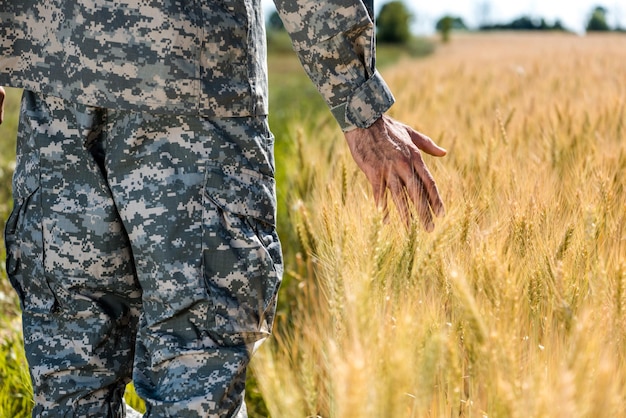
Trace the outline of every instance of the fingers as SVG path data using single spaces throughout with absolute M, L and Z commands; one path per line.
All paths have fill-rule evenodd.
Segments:
M 437 186 L 435 180 L 422 159 L 421 155 L 416 154 L 413 159 L 413 175 L 418 177 L 420 186 L 420 190 L 423 195 L 423 199 L 427 201 L 434 214 L 437 216 L 443 216 L 445 213 L 445 208 Z
M 387 187 L 388 187 L 393 201 L 399 213 L 401 218 L 407 227 L 410 227 L 411 220 L 412 218 L 407 195 L 404 185 L 399 178 L 394 176 L 388 182 Z
M 367 171 L 365 173 L 368 180 L 372 186 L 372 188 L 376 206 L 382 211 L 383 219 L 386 222 L 388 219 L 389 213 L 387 201 L 386 196 L 386 191 L 387 187 L 385 181 L 383 177 L 379 175 L 380 173 L 372 171 L 373 172 Z
M 3 87 L 0 87 L 0 124 L 2 124 L 4 116 L 4 105 L 5 91 Z
M 423 184 L 419 179 L 413 178 L 412 184 L 407 184 L 406 189 L 407 193 L 412 202 L 425 230 L 431 232 L 434 228 L 433 216 L 431 211 L 432 205 L 429 200 Z
M 427 195 L 422 183 L 418 178 L 414 177 L 410 179 L 411 183 L 405 183 L 398 177 L 390 181 L 388 187 L 393 201 L 397 208 L 401 218 L 406 227 L 410 227 L 415 211 L 425 230 L 429 232 L 434 230 L 433 216 Z M 414 211 L 411 210 L 411 205 L 414 209 Z

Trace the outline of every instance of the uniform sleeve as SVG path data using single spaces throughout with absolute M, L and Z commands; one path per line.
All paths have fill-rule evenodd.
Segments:
M 356 128 L 367 128 L 389 109 L 394 102 L 394 98 L 384 80 L 376 70 L 375 63 L 375 46 L 373 12 L 373 0 L 274 0 L 278 12 L 291 38 L 293 46 L 305 70 L 325 100 L 343 131 L 347 131 Z

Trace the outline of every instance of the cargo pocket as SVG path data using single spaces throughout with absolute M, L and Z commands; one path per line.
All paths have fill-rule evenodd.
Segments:
M 6 224 L 5 231 L 5 240 L 7 253 L 6 264 L 7 275 L 11 284 L 19 296 L 21 307 L 24 312 L 43 313 L 48 313 L 52 310 L 55 303 L 55 298 L 49 286 L 43 267 L 44 252 L 42 228 L 41 207 L 38 201 L 41 189 L 37 188 L 24 199 L 15 201 L 13 210 Z
M 275 229 L 276 203 L 274 178 L 246 168 L 231 165 L 223 167 L 210 165 L 207 170 L 204 194 L 203 267 L 203 276 L 211 307 L 210 317 L 208 321 L 208 331 L 212 338 L 222 345 L 236 345 L 252 343 L 268 336 L 271 330 L 276 304 L 276 298 L 282 275 L 282 257 L 280 245 Z

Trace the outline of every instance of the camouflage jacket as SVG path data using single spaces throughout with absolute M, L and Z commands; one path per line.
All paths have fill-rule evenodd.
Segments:
M 268 112 L 267 93 L 266 42 L 261 0 L 81 0 L 0 0 L 0 84 L 19 87 L 93 106 L 157 112 L 197 113 L 208 116 L 227 117 L 262 115 Z M 293 45 L 306 71 L 326 101 L 343 129 L 368 126 L 392 105 L 393 97 L 375 69 L 374 27 L 372 15 L 373 0 L 275 0 L 275 5 L 292 39 Z

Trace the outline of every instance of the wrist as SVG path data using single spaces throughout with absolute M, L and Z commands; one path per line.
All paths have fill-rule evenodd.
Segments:
M 386 112 L 393 104 L 395 100 L 388 86 L 378 72 L 376 71 L 367 81 L 357 88 L 354 92 L 346 101 L 339 105 L 331 108 L 331 112 L 339 124 L 343 132 L 347 132 L 359 128 L 368 128 Z

